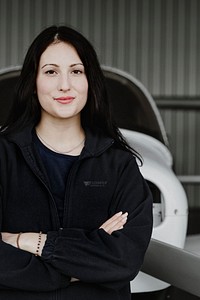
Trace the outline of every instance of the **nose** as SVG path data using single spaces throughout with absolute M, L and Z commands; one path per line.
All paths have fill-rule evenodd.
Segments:
M 67 74 L 62 74 L 61 76 L 60 74 L 58 85 L 58 90 L 61 91 L 68 91 L 70 88 L 70 80 Z

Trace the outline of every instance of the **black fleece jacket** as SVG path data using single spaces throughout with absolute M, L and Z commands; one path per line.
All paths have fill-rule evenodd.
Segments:
M 19 133 L 8 137 L 0 136 L 0 231 L 16 233 L 21 232 L 42 232 L 47 233 L 47 239 L 41 257 L 37 257 L 29 253 L 6 244 L 0 238 L 0 299 L 5 300 L 30 299 L 91 300 L 115 300 L 126 300 L 130 299 L 129 283 L 137 274 L 141 266 L 150 239 L 152 228 L 152 198 L 147 183 L 141 175 L 134 157 L 131 153 L 118 149 L 111 138 L 93 135 L 90 131 L 86 131 L 86 143 L 79 159 L 74 164 L 67 179 L 64 203 L 64 217 L 61 225 L 55 203 L 45 170 L 34 146 L 32 138 L 32 127 L 28 127 Z M 118 211 L 129 212 L 128 221 L 124 228 L 110 235 L 98 227 Z M 70 282 L 71 277 L 78 278 L 79 282 Z

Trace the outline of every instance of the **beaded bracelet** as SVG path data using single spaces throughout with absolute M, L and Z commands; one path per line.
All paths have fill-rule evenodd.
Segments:
M 42 232 L 40 231 L 39 233 L 37 247 L 36 251 L 35 256 L 38 256 L 40 251 L 40 249 L 42 238 Z
M 18 235 L 16 240 L 17 248 L 20 249 L 19 240 L 22 233 L 21 231 Z

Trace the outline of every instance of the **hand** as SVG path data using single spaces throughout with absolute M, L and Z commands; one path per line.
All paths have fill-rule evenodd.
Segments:
M 103 229 L 104 229 L 107 233 L 111 235 L 114 231 L 118 230 L 123 229 L 124 226 L 127 221 L 128 212 L 127 214 L 127 212 L 123 214 L 122 212 L 118 212 L 99 227 Z
M 17 247 L 17 243 L 16 242 L 18 234 L 16 234 L 5 232 L 3 232 L 1 233 L 2 237 L 2 241 L 15 247 Z

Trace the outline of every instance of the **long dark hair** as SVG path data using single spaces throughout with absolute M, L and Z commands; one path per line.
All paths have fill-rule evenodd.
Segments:
M 110 108 L 105 81 L 105 78 L 101 69 L 95 50 L 88 40 L 80 33 L 70 27 L 62 26 L 51 26 L 42 31 L 35 39 L 29 48 L 24 61 L 21 72 L 15 92 L 15 96 L 12 108 L 8 117 L 4 124 L 1 127 L 0 131 L 6 134 L 14 131 L 18 131 L 24 127 L 31 123 L 37 124 L 39 122 L 41 114 L 41 109 L 36 92 L 36 80 L 40 58 L 42 54 L 50 44 L 61 41 L 71 44 L 76 50 L 84 66 L 86 75 L 88 82 L 88 97 L 87 102 L 81 113 L 81 121 L 84 128 L 88 127 L 92 131 L 107 135 L 113 138 L 118 146 L 121 148 L 131 152 L 137 156 L 139 155 L 130 147 L 121 134 L 118 128 L 111 117 Z

